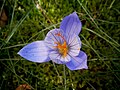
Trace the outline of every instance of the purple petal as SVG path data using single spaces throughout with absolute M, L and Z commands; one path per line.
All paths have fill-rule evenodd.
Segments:
M 50 31 L 49 31 L 46 36 L 45 41 L 46 46 L 50 48 L 51 49 L 55 49 L 56 44 L 54 43 L 61 42 L 63 41 L 62 38 L 61 38 L 55 35 L 60 32 L 62 35 L 62 31 L 61 33 L 60 29 L 55 29 Z
M 46 62 L 50 60 L 48 56 L 48 52 L 49 54 L 48 49 L 45 45 L 44 42 L 45 41 L 37 41 L 33 42 L 23 47 L 18 53 L 19 55 L 26 59 L 30 61 L 35 62 L 41 63 Z
M 64 30 L 62 31 L 68 35 L 76 34 L 77 36 L 80 32 L 82 27 L 81 21 L 80 21 L 78 16 L 77 16 L 76 12 L 73 12 L 73 13 L 65 17 L 62 21 L 60 27 L 61 30 Z
M 87 62 L 87 55 L 82 51 L 80 51 L 79 55 L 76 57 L 72 57 L 71 55 L 72 59 L 72 60 L 65 65 L 71 70 L 85 69 L 88 69 Z
M 72 58 L 68 55 L 65 57 L 61 57 L 63 56 L 59 54 L 58 51 L 51 51 L 49 55 L 50 59 L 54 62 L 58 64 L 64 64 L 70 61 L 71 59 Z
M 80 51 L 81 46 L 81 42 L 79 36 L 75 35 L 70 36 L 67 40 L 69 49 L 69 53 L 68 54 L 72 56 L 78 56 L 78 55 Z

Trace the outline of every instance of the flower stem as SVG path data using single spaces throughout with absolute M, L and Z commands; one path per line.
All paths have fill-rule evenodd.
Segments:
M 64 72 L 63 70 L 64 74 L 64 90 L 66 90 L 66 74 L 65 65 L 63 65 Z

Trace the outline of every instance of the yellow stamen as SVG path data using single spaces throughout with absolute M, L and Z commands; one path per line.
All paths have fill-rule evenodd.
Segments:
M 62 43 L 64 44 L 57 43 L 57 46 L 56 47 L 61 55 L 64 57 L 66 57 L 68 52 L 68 50 L 66 42 Z
M 66 57 L 68 52 L 68 49 L 66 41 L 63 36 L 62 36 L 60 32 L 58 33 L 54 34 L 62 38 L 64 42 L 62 44 L 59 42 L 55 42 L 55 44 L 57 44 L 56 48 L 57 48 L 59 53 L 64 57 Z

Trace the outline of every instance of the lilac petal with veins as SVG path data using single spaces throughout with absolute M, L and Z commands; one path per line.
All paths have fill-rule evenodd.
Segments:
M 60 32 L 61 32 L 60 29 L 54 29 L 50 31 L 49 31 L 46 36 L 44 41 L 45 41 L 46 46 L 50 48 L 51 49 L 55 49 L 56 43 L 59 42 L 63 42 L 63 40 L 59 37 L 55 35 Z
M 76 34 L 77 36 L 80 32 L 82 27 L 81 21 L 80 21 L 78 16 L 77 16 L 76 12 L 73 12 L 73 13 L 69 15 L 64 18 L 63 19 L 60 25 L 60 29 L 69 36 L 70 35 Z
M 71 56 L 72 58 L 72 60 L 65 65 L 71 70 L 85 69 L 88 69 L 87 64 L 87 55 L 82 51 L 80 51 L 79 55 L 76 57 Z
M 19 55 L 28 60 L 34 62 L 42 63 L 45 62 L 50 61 L 49 56 L 48 58 L 49 51 L 48 53 L 48 48 L 45 46 L 44 41 L 37 41 L 33 42 L 27 45 L 21 49 L 18 53 Z
M 79 54 L 81 46 L 81 42 L 79 37 L 77 35 L 74 35 L 70 36 L 67 40 L 69 50 L 68 54 L 72 56 L 77 56 Z
M 51 51 L 49 55 L 50 59 L 54 62 L 58 64 L 65 64 L 71 60 L 71 58 L 68 54 L 66 57 L 63 57 L 63 56 L 58 53 L 60 52 L 55 51 Z

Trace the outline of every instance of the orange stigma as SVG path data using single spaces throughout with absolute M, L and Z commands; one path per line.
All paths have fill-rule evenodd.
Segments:
M 54 35 L 61 37 L 62 38 L 64 42 L 62 44 L 59 42 L 55 42 L 55 44 L 57 44 L 56 48 L 57 48 L 59 53 L 64 57 L 66 57 L 68 52 L 68 49 L 66 41 L 63 36 L 62 36 L 60 32 L 58 33 L 57 33 Z
M 60 37 L 65 41 L 66 41 L 63 36 L 62 36 L 60 32 L 56 33 L 55 35 Z

